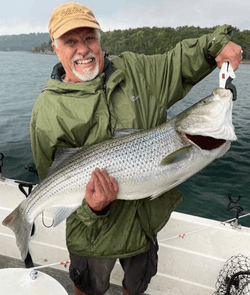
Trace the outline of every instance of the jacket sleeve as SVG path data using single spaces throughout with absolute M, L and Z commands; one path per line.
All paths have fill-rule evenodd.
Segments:
M 56 140 L 55 142 L 54 136 L 50 136 L 50 131 L 46 125 L 44 121 L 49 122 L 46 119 L 46 112 L 43 108 L 44 102 L 42 95 L 38 99 L 33 109 L 31 118 L 30 127 L 31 146 L 32 148 L 33 157 L 40 180 L 42 180 L 46 177 L 48 168 L 50 167 L 53 161 L 54 153 L 58 148 L 66 148 L 71 146 L 66 144 L 66 141 Z M 111 205 L 106 207 L 100 212 L 93 212 L 89 207 L 83 196 L 83 200 L 82 204 L 78 210 L 74 213 L 75 217 L 79 219 L 87 226 L 98 227 L 102 226 L 103 223 L 108 215 Z
M 42 180 L 46 177 L 47 171 L 47 170 L 50 166 L 52 163 L 53 153 L 54 151 L 52 147 L 51 149 L 51 142 L 49 136 L 49 131 L 45 132 L 39 122 L 41 119 L 39 115 L 39 110 L 42 106 L 41 107 L 40 100 L 40 96 L 37 100 L 32 112 L 30 124 L 30 133 L 31 145 L 33 157 L 39 177 L 40 180 Z
M 200 38 L 186 39 L 178 43 L 175 48 L 174 48 L 167 53 L 162 55 L 146 56 L 140 56 L 137 60 L 140 70 L 146 78 L 149 87 L 156 95 L 161 100 L 158 102 L 168 108 L 187 94 L 195 84 L 199 82 L 216 68 L 215 58 L 229 41 L 231 40 L 232 31 L 232 27 L 227 25 L 217 27 L 213 33 L 204 35 Z

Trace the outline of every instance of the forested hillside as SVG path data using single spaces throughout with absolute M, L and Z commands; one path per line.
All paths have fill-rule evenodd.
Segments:
M 24 51 L 31 52 L 33 47 L 36 46 L 40 46 L 45 43 L 49 42 L 50 38 L 48 33 L 29 33 L 31 34 L 10 35 L 8 35 L 0 36 L 0 51 Z
M 116 30 L 102 33 L 102 49 L 110 52 L 116 55 L 125 51 L 130 51 L 147 54 L 154 54 L 163 53 L 171 49 L 179 42 L 184 39 L 191 38 L 196 38 L 208 33 L 212 33 L 216 28 L 210 28 L 190 27 L 184 26 L 186 27 L 170 28 L 171 27 L 159 28 L 155 27 L 151 28 L 146 28 L 148 27 L 125 30 Z M 233 41 L 242 46 L 244 53 L 244 59 L 250 59 L 250 30 L 241 31 L 235 28 L 233 36 Z
M 100 33 L 102 37 L 101 41 L 103 50 L 111 53 L 117 55 L 125 51 L 132 51 L 137 53 L 152 54 L 164 53 L 174 47 L 181 40 L 189 38 L 195 38 L 214 31 L 215 27 L 211 28 L 190 27 L 186 26 L 175 28 L 166 27 L 160 28 L 154 27 L 152 28 L 146 27 L 134 29 L 109 31 Z M 50 38 L 48 33 L 40 33 L 34 34 L 27 34 L 7 36 L 0 36 L 0 51 L 17 51 L 42 52 L 48 53 L 52 51 Z M 243 59 L 250 59 L 250 30 L 239 31 L 236 27 L 233 36 L 233 41 L 242 46 L 244 52 Z

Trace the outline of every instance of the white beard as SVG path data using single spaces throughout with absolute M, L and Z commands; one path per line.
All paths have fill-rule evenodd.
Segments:
M 75 56 L 72 60 L 72 70 L 75 76 L 77 77 L 84 82 L 86 81 L 90 81 L 94 79 L 99 73 L 99 65 L 100 64 L 96 63 L 96 66 L 94 70 L 92 70 L 88 68 L 82 70 L 82 73 L 77 72 L 74 65 L 75 65 L 75 61 L 79 59 L 86 58 L 94 58 L 96 61 L 96 56 L 94 53 L 90 53 L 85 56 L 79 55 Z

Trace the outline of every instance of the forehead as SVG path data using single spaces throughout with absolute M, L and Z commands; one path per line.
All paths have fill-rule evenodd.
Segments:
M 80 36 L 78 37 L 84 36 L 88 34 L 90 34 L 95 33 L 95 29 L 86 27 L 81 27 L 79 28 L 73 29 L 67 32 L 60 37 L 62 39 L 68 38 L 71 37 L 75 37 Z

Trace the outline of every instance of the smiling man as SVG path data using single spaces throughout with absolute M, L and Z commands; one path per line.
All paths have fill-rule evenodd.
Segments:
M 53 42 L 52 45 L 53 48 L 60 60 L 66 72 L 66 75 L 64 79 L 65 82 L 74 83 L 93 80 L 96 76 L 102 73 L 103 69 L 104 60 L 100 42 L 100 33 L 97 29 L 89 28 L 78 28 L 70 31 L 64 34 Z
M 150 129 L 165 122 L 168 108 L 187 94 L 193 86 L 225 61 L 229 61 L 235 71 L 238 67 L 241 56 L 241 47 L 231 41 L 232 27 L 227 25 L 219 27 L 211 34 L 205 35 L 197 39 L 185 40 L 179 43 L 168 53 L 150 56 L 127 52 L 110 60 L 102 54 L 100 36 L 100 27 L 91 10 L 83 5 L 72 2 L 57 7 L 52 13 L 49 23 L 49 29 L 53 48 L 61 62 L 54 67 L 51 77 L 42 93 L 38 98 L 33 109 L 31 121 L 31 143 L 34 160 L 41 180 L 46 177 L 47 170 L 52 163 L 57 150 L 70 147 L 78 147 L 96 144 L 113 137 L 115 129 L 125 128 L 138 129 Z M 118 258 L 124 271 L 123 288 L 124 294 L 136 295 L 141 294 L 146 290 L 151 279 L 157 273 L 158 247 L 156 234 L 164 227 L 170 217 L 171 213 L 182 201 L 182 194 L 175 188 L 152 201 L 148 198 L 132 201 L 115 200 L 119 189 L 116 179 L 109 176 L 103 167 L 93 167 L 93 171 L 86 189 L 81 207 L 66 219 L 66 239 L 71 262 L 69 275 L 74 283 L 74 292 L 78 295 L 104 294 L 109 287 L 110 274 Z

